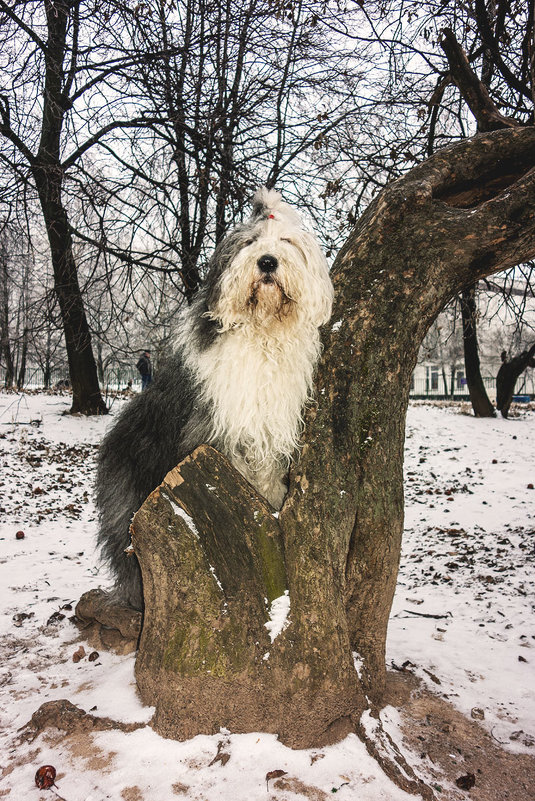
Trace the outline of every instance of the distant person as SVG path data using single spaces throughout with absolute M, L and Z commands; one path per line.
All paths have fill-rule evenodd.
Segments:
M 138 361 L 136 366 L 141 376 L 142 384 L 142 390 L 145 390 L 151 382 L 152 378 L 152 365 L 149 350 L 145 350 L 142 355 Z
M 70 379 L 61 379 L 54 385 L 54 389 L 59 390 L 66 389 L 70 389 L 71 386 Z

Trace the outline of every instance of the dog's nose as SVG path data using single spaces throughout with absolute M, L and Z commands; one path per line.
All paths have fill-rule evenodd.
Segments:
M 271 273 L 276 270 L 278 266 L 278 262 L 277 258 L 271 255 L 267 254 L 260 257 L 257 262 L 259 268 L 262 272 L 267 273 Z

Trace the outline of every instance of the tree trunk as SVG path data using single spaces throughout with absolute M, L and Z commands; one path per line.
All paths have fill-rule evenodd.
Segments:
M 515 385 L 518 378 L 527 367 L 535 367 L 535 344 L 528 351 L 524 351 L 520 354 L 508 361 L 505 352 L 502 355 L 502 365 L 497 375 L 496 383 L 497 399 L 497 407 L 503 417 L 507 419 L 510 406 L 513 398 Z
M 21 358 L 18 371 L 17 382 L 17 389 L 20 390 L 23 388 L 25 380 L 26 367 L 28 344 L 29 329 L 26 327 L 24 327 L 22 341 Z
M 494 408 L 487 395 L 481 375 L 477 333 L 477 311 L 475 299 L 475 285 L 462 289 L 461 298 L 461 303 L 463 330 L 463 341 L 466 378 L 473 410 L 476 417 L 495 417 Z
M 104 385 L 104 367 L 102 355 L 103 348 L 101 342 L 98 342 L 96 347 L 97 351 L 97 371 L 98 379 L 101 385 Z
M 9 321 L 10 317 L 9 310 L 9 278 L 6 260 L 2 259 L 1 268 L 2 266 L 1 285 L 2 291 L 0 315 L 0 356 L 3 356 L 6 369 L 4 383 L 5 388 L 13 387 L 14 379 L 14 367 L 9 334 Z
M 73 251 L 71 231 L 62 199 L 63 169 L 60 158 L 60 144 L 63 122 L 68 100 L 63 93 L 65 80 L 63 60 L 67 51 L 66 41 L 71 5 L 67 0 L 45 3 L 48 33 L 48 41 L 45 56 L 45 81 L 41 133 L 38 154 L 30 163 L 42 210 L 50 247 L 54 278 L 54 286 L 60 309 L 65 339 L 73 398 L 71 413 L 96 414 L 107 414 L 107 408 L 101 396 L 91 342 L 91 337 L 81 294 Z
M 336 299 L 331 323 L 324 332 L 324 353 L 316 377 L 316 403 L 308 409 L 302 449 L 291 471 L 288 496 L 278 518 L 222 459 L 202 448 L 168 475 L 162 487 L 150 496 L 133 520 L 133 542 L 143 571 L 146 617 L 136 670 L 142 697 L 157 707 L 156 727 L 178 738 L 197 731 L 214 732 L 224 725 L 239 731 L 277 731 L 290 745 L 312 745 L 340 737 L 355 726 L 368 704 L 380 703 L 386 677 L 385 652 L 387 624 L 396 583 L 403 526 L 403 457 L 405 422 L 411 376 L 423 336 L 446 302 L 478 278 L 535 256 L 535 128 L 483 134 L 442 151 L 381 192 L 358 223 L 333 265 Z M 270 592 L 262 564 L 279 564 L 277 527 L 283 544 L 286 579 L 291 604 L 288 627 L 269 644 L 264 630 L 266 604 L 282 586 Z M 258 531 L 273 545 L 268 559 Z M 248 699 L 254 689 L 267 703 Z M 240 705 L 249 704 L 250 715 L 241 715 Z
M 61 203 L 62 170 L 60 164 L 34 165 L 33 171 L 48 235 L 54 276 L 54 285 L 60 308 L 69 367 L 69 373 L 73 395 L 71 413 L 94 414 L 107 414 L 107 408 L 101 395 L 91 343 L 91 336 L 83 304 L 72 247 L 72 239 L 66 212 Z
M 443 386 L 443 393 L 446 398 L 448 395 L 448 385 L 445 367 L 444 368 L 444 364 L 441 365 L 441 370 Z
M 46 339 L 43 374 L 43 383 L 45 389 L 49 389 L 51 382 L 51 338 L 50 323 L 48 319 L 46 322 Z

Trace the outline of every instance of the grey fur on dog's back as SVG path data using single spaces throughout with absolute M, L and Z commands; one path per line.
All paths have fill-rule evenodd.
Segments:
M 195 390 L 179 356 L 174 356 L 145 392 L 138 395 L 129 402 L 101 444 L 98 461 L 97 482 L 97 504 L 100 511 L 100 528 L 98 538 L 103 557 L 111 566 L 116 576 L 115 601 L 125 603 L 137 609 L 142 609 L 141 575 L 137 560 L 134 555 L 126 555 L 125 550 L 130 543 L 129 528 L 132 517 L 147 497 L 161 482 L 165 476 L 187 453 L 182 445 L 184 424 L 191 418 L 195 397 Z

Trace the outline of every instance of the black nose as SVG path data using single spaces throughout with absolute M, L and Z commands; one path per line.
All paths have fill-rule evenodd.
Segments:
M 277 258 L 271 255 L 267 254 L 260 257 L 257 262 L 259 268 L 262 272 L 267 273 L 271 273 L 276 270 L 278 266 L 278 262 Z

